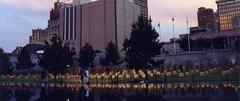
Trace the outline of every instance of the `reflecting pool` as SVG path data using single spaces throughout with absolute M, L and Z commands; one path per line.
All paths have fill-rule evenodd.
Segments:
M 89 85 L 73 84 L 38 84 L 16 83 L 0 83 L 0 101 L 239 101 L 240 97 L 240 85 L 237 83 L 223 83 L 225 84 L 219 83 L 177 83 L 155 84 L 93 84 Z

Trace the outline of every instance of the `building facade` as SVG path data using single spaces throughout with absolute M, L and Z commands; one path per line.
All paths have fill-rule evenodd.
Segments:
M 54 7 L 55 8 L 51 9 L 49 18 L 48 23 L 48 27 L 44 29 L 34 29 L 32 30 L 32 34 L 29 39 L 29 43 L 32 44 L 43 44 L 46 42 L 44 41 L 49 41 L 52 37 L 55 34 L 59 34 L 60 32 L 60 18 L 59 20 L 60 16 L 59 17 L 60 13 L 60 7 L 58 3 L 56 3 L 55 2 Z
M 216 0 L 218 11 L 219 20 L 220 26 L 220 30 L 223 31 L 234 29 L 236 29 L 240 28 L 240 0 L 218 0 L 217 2 Z
M 215 28 L 215 17 L 213 9 L 209 8 L 208 8 L 203 7 L 199 8 L 197 13 L 198 21 L 198 26 L 202 28 L 207 29 L 207 30 L 215 32 L 216 31 Z
M 140 6 L 141 14 L 142 15 L 146 17 L 148 17 L 148 0 L 134 0 L 135 4 L 136 4 Z
M 209 63 L 214 63 L 218 65 L 224 65 L 230 63 L 239 64 L 240 62 L 240 54 L 235 51 L 231 50 L 217 50 L 213 51 L 202 51 L 190 52 L 181 53 L 174 55 L 171 54 L 156 56 L 156 58 L 154 59 L 159 60 L 163 59 L 165 60 L 164 64 L 167 65 L 184 65 L 188 66 L 189 65 L 209 65 Z
M 227 49 L 231 49 L 235 50 L 237 48 L 236 45 L 237 40 L 240 39 L 240 29 L 236 29 L 232 30 L 228 30 L 220 32 L 207 32 L 195 33 L 187 34 L 183 34 L 179 36 L 180 40 L 188 39 L 188 35 L 190 39 L 191 49 L 193 51 L 198 51 L 199 49 L 199 44 L 196 42 L 200 40 L 210 40 L 210 42 L 208 41 L 209 45 L 211 45 L 211 48 L 207 48 L 212 50 Z
M 191 40 L 204 39 L 212 39 L 222 37 L 229 37 L 229 38 L 231 37 L 235 39 L 235 38 L 240 37 L 240 29 L 236 29 L 232 30 L 229 30 L 221 32 L 204 32 L 194 33 L 190 33 L 190 36 Z M 180 40 L 181 40 L 188 37 L 189 34 L 183 34 L 179 35 Z
M 161 51 L 162 54 L 177 54 L 182 52 L 181 47 L 180 49 L 180 44 L 177 42 L 176 42 L 174 47 L 174 43 L 172 42 L 166 42 L 168 43 L 164 43 L 160 51 Z M 173 48 L 175 47 L 175 49 Z
M 45 30 L 41 29 L 36 29 L 32 30 L 32 35 L 30 36 L 29 43 L 32 44 L 32 43 L 39 44 L 43 44 L 43 43 L 45 39 L 45 35 L 44 37 L 45 33 Z
M 59 2 L 55 3 L 55 7 L 50 13 L 50 18 L 48 28 L 45 29 L 45 33 L 47 35 L 53 35 L 55 32 L 59 34 L 64 43 L 69 45 L 70 47 L 74 47 L 77 51 L 87 43 L 91 44 L 96 50 L 104 51 L 107 44 L 111 41 L 113 42 L 121 49 L 123 43 L 125 39 L 130 37 L 131 29 L 131 24 L 135 22 L 140 14 L 140 9 L 139 5 L 137 5 L 131 0 L 97 0 L 93 1 L 89 0 L 75 0 L 71 3 L 67 3 Z M 31 42 L 36 42 L 32 39 L 36 39 L 33 34 L 30 38 Z M 51 15 L 57 15 L 52 17 L 54 19 L 51 19 Z M 46 30 L 48 30 L 48 33 L 46 33 Z

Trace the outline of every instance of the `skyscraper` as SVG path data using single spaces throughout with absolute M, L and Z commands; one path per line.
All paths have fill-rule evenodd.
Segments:
M 223 31 L 234 29 L 236 29 L 240 28 L 240 0 L 218 0 L 217 2 L 216 0 L 218 11 L 219 20 L 220 26 L 220 30 Z
M 135 3 L 140 6 L 141 14 L 142 15 L 146 17 L 148 17 L 148 0 L 134 0 Z
M 203 7 L 199 8 L 197 13 L 198 21 L 198 26 L 202 28 L 207 29 L 207 30 L 215 32 L 215 17 L 213 9 L 209 8 L 208 8 Z

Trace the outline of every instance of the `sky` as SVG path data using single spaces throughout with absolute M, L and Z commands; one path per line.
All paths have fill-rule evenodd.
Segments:
M 49 10 L 53 7 L 53 3 L 58 0 L 0 0 L 0 47 L 4 49 L 7 52 L 11 52 L 18 46 L 25 46 L 29 41 L 29 37 L 31 34 L 32 29 L 41 28 L 47 28 L 47 21 L 49 17 Z M 212 8 L 216 11 L 216 5 L 215 0 L 149 0 L 149 14 L 153 21 L 153 27 L 157 27 L 158 23 L 161 22 L 161 41 L 167 41 L 174 36 L 172 30 L 173 29 L 172 24 L 172 17 L 176 18 L 175 19 L 175 36 L 187 33 L 187 25 L 186 23 L 188 17 L 189 21 L 189 26 L 197 26 L 197 8 L 202 7 Z

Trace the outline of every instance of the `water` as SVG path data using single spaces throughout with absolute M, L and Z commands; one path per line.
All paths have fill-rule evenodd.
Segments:
M 68 84 L 51 84 L 47 85 L 39 84 L 20 84 L 17 83 L 13 84 L 0 84 L 0 101 L 239 101 L 240 93 L 239 94 L 240 89 L 238 84 L 207 84 L 203 83 L 193 84 L 182 83 L 176 84 L 96 84 L 92 85 Z

